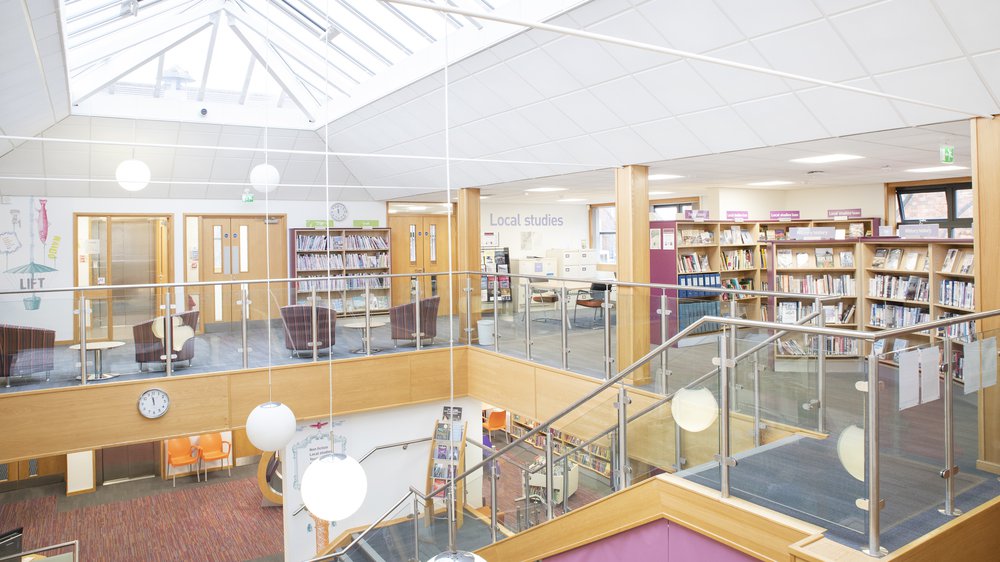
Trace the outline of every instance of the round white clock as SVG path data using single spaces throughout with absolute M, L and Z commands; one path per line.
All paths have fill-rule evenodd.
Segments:
M 346 205 L 342 203 L 335 203 L 330 206 L 329 211 L 329 216 L 335 221 L 341 221 L 345 220 L 348 216 L 348 209 Z
M 140 414 L 149 419 L 154 419 L 163 416 L 168 410 L 170 403 L 169 395 L 163 390 L 156 388 L 144 391 L 140 396 L 138 402 L 138 409 Z

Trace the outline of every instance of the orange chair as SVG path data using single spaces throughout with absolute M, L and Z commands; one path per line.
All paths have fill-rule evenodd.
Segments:
M 503 410 L 494 410 L 489 413 L 487 420 L 483 422 L 483 429 L 489 432 L 490 441 L 492 441 L 492 430 L 505 430 L 507 423 L 507 412 Z
M 231 449 L 231 442 L 223 440 L 220 433 L 216 432 L 200 435 L 198 439 L 198 447 L 205 471 L 206 479 L 206 483 L 208 480 L 208 467 L 203 463 L 218 461 L 222 461 L 222 466 L 227 467 L 228 474 L 231 476 L 231 465 L 229 460 Z
M 172 438 L 167 441 L 167 460 L 168 464 L 167 469 L 169 476 L 173 467 L 173 486 L 176 487 L 176 468 L 181 467 L 195 465 L 196 469 L 196 477 L 200 483 L 200 472 L 197 466 L 200 459 L 200 453 L 197 447 L 192 445 L 189 437 Z

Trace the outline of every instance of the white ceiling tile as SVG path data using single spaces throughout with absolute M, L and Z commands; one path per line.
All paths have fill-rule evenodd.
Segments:
M 849 12 L 830 18 L 835 27 L 870 72 L 877 73 L 953 58 L 962 54 L 952 35 L 929 0 L 893 0 L 872 5 L 863 9 Z
M 483 83 L 475 77 L 469 77 L 450 85 L 449 93 L 449 103 L 457 99 L 461 100 L 470 106 L 479 118 L 491 116 L 511 108 L 509 104 L 496 94 L 493 88 Z
M 572 27 L 585 28 L 626 10 L 631 11 L 628 6 L 621 2 L 605 1 L 591 1 L 586 2 L 570 11 L 568 15 L 576 25 Z
M 1000 101 L 1000 51 L 974 56 L 973 63 L 979 71 L 992 94 L 994 100 Z
M 864 69 L 827 21 L 823 20 L 752 40 L 754 44 L 770 65 L 775 69 L 808 77 L 837 82 L 858 78 L 867 74 Z
M 618 163 L 623 165 L 641 163 L 660 159 L 657 151 L 647 143 L 634 131 L 627 127 L 620 128 L 592 134 L 591 137 L 613 155 Z
M 488 121 L 500 130 L 518 146 L 532 146 L 549 141 L 549 137 L 540 130 L 530 121 L 524 117 L 520 111 L 512 111 L 490 118 Z
M 208 190 L 207 186 L 203 184 L 199 185 L 177 184 L 171 184 L 169 187 L 169 197 L 173 199 L 201 199 L 205 198 Z
M 745 37 L 712 2 L 680 0 L 654 0 L 636 8 L 650 21 L 656 23 L 657 27 L 670 45 L 678 49 L 700 53 L 721 47 L 741 40 Z
M 665 39 L 643 15 L 634 10 L 628 10 L 616 16 L 592 26 L 587 30 L 593 32 L 663 47 L 667 46 Z M 617 45 L 610 43 L 603 43 L 604 49 L 624 67 L 630 74 L 679 60 L 674 56 L 639 48 Z
M 859 7 L 883 1 L 884 0 L 813 0 L 815 3 L 825 14 L 830 15 L 858 8 Z
M 32 143 L 34 146 L 23 144 L 0 157 L 0 174 L 16 176 L 45 176 L 45 170 L 43 164 L 43 150 L 36 143 Z
M 592 87 L 590 91 L 626 123 L 639 123 L 662 118 L 670 116 L 670 112 L 634 78 L 628 76 L 623 78 Z
M 885 98 L 851 92 L 834 88 L 819 87 L 798 92 L 799 97 L 830 133 L 837 136 L 853 134 L 869 131 L 901 127 L 906 126 L 890 103 Z M 878 87 L 869 79 L 846 83 L 865 89 L 879 91 Z
M 47 181 L 45 189 L 47 195 L 52 196 L 79 197 L 85 197 L 89 195 L 89 182 L 81 181 Z
M 604 130 L 624 125 L 623 121 L 619 118 L 605 105 L 587 90 L 583 89 L 551 100 L 554 105 L 582 129 L 587 132 L 592 132 Z
M 829 134 L 802 103 L 792 93 L 763 99 L 732 106 L 757 135 L 769 145 L 776 145 L 827 137 Z
M 510 67 L 528 83 L 533 85 L 542 94 L 547 97 L 552 97 L 578 89 L 581 85 L 579 81 L 574 78 L 548 55 L 537 49 L 517 57 L 510 61 Z
M 602 145 L 591 137 L 586 135 L 582 135 L 560 141 L 559 145 L 570 154 L 579 162 L 602 167 L 613 166 L 618 159 Z
M 214 160 L 212 172 L 209 178 L 213 181 L 232 181 L 245 182 L 249 181 L 249 173 L 251 168 L 252 160 L 249 158 L 218 157 Z
M 761 140 L 739 117 L 731 108 L 725 107 L 679 117 L 680 121 L 703 143 L 713 152 L 724 152 L 758 147 L 764 144 Z
M 589 39 L 569 36 L 561 38 L 545 46 L 544 50 L 555 62 L 563 67 L 572 76 L 584 86 L 595 84 L 621 76 L 626 73 L 625 69 L 602 47 L 600 43 Z
M 722 9 L 745 35 L 752 37 L 798 25 L 823 16 L 812 3 L 799 0 L 757 0 L 753 2 L 748 2 L 741 0 L 716 0 L 716 4 Z
M 986 115 L 1000 114 L 1000 108 L 989 94 L 969 62 L 964 58 L 958 60 L 919 67 L 904 71 L 878 76 L 875 81 L 888 93 L 938 104 L 950 108 Z M 900 102 L 893 102 L 910 124 L 923 124 L 952 120 L 963 117 L 962 115 L 917 105 Z
M 502 42 L 491 47 L 490 50 L 501 60 L 508 60 L 535 49 L 537 46 L 534 41 L 523 32 L 509 38 Z
M 579 135 L 584 132 L 582 128 L 576 124 L 563 113 L 551 102 L 546 101 L 524 107 L 518 110 L 521 115 L 535 126 L 550 139 L 555 140 Z
M 680 61 L 637 74 L 633 76 L 672 113 L 676 115 L 699 111 L 724 105 L 725 101 L 719 96 L 711 86 L 696 73 L 686 61 Z
M 756 72 L 703 62 L 691 62 L 697 72 L 730 104 L 788 92 L 789 88 L 785 80 Z M 726 61 L 742 63 L 766 68 L 770 66 L 748 42 L 731 47 L 713 52 L 712 56 Z
M 476 78 L 496 95 L 505 100 L 509 107 L 518 107 L 542 100 L 541 94 L 530 84 L 524 80 L 506 64 L 498 64 L 477 74 Z
M 989 50 L 1000 49 L 1000 36 L 996 25 L 1000 18 L 1000 2 L 977 0 L 935 0 L 939 9 L 943 14 L 953 33 L 966 52 L 972 54 L 979 53 Z
M 633 126 L 634 130 L 651 146 L 655 149 L 661 159 L 670 159 L 681 158 L 710 152 L 709 148 L 705 145 L 676 119 L 670 118 Z
M 172 178 L 187 180 L 207 180 L 211 175 L 214 159 L 210 157 L 188 157 L 176 159 L 172 173 Z

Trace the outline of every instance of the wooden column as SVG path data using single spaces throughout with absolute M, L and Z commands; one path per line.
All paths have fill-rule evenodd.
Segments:
M 650 279 L 648 166 L 631 165 L 617 169 L 615 178 L 617 230 L 617 278 L 622 281 L 648 283 Z M 619 291 L 616 305 L 617 339 L 617 362 L 612 372 L 619 372 L 650 351 L 650 305 L 648 288 L 631 288 L 621 287 Z M 648 364 L 630 376 L 634 384 L 648 384 L 652 382 Z
M 1000 118 L 995 115 L 992 119 L 978 118 L 971 120 L 971 145 L 974 209 L 973 225 L 975 262 L 975 299 L 979 312 L 1000 308 L 1000 262 L 996 259 L 1000 250 L 1000 223 L 995 219 L 1000 210 Z M 996 386 L 979 391 L 979 459 L 977 463 L 980 469 L 1000 474 L 1000 389 Z M 1000 320 L 994 318 L 978 322 L 976 328 L 978 332 L 989 332 L 1000 328 Z
M 458 249 L 456 271 L 481 271 L 480 222 L 480 190 L 476 188 L 459 189 L 457 225 L 458 230 L 457 237 Z M 466 332 L 468 320 L 466 293 L 466 277 L 456 278 L 458 305 L 460 330 L 459 341 L 463 343 L 469 343 L 467 335 L 471 335 L 473 344 L 478 341 L 476 326 L 481 313 L 481 285 L 478 276 L 471 279 L 472 290 L 471 299 L 471 332 Z

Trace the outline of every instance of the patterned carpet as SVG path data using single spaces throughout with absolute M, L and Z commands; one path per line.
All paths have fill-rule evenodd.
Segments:
M 88 507 L 57 513 L 57 497 L 51 496 L 0 505 L 0 529 L 24 527 L 24 548 L 29 549 L 76 539 L 81 542 L 81 560 L 116 562 L 172 562 L 176 561 L 235 562 L 253 559 L 280 552 L 283 548 L 282 514 L 280 509 L 260 507 L 260 495 L 254 479 L 247 478 L 220 482 L 123 501 Z

